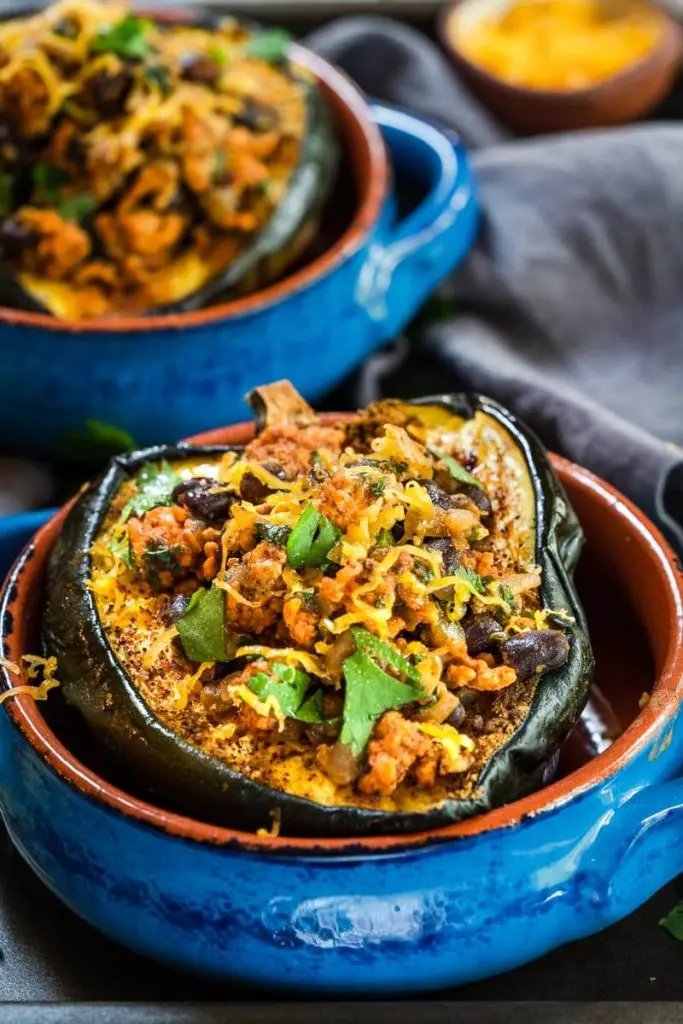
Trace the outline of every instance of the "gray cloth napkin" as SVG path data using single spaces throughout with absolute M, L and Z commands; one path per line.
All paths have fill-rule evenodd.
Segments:
M 384 18 L 352 18 L 334 22 L 312 35 L 307 43 L 346 70 L 371 95 L 435 118 L 457 131 L 470 148 L 480 187 L 484 223 L 476 248 L 444 285 L 457 311 L 369 362 L 358 377 L 358 399 L 363 402 L 393 393 L 407 395 L 465 388 L 495 396 L 526 420 L 549 446 L 610 480 L 655 519 L 679 549 L 683 544 L 683 412 L 683 124 L 664 122 L 528 140 L 516 140 L 472 97 L 439 50 L 416 31 Z

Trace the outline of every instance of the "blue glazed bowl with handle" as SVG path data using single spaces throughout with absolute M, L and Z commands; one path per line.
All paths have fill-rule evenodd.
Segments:
M 94 766 L 91 756 L 79 756 L 49 708 L 24 695 L 11 697 L 0 710 L 0 808 L 13 842 L 44 882 L 75 912 L 118 942 L 169 965 L 221 981 L 268 985 L 277 989 L 351 995 L 399 995 L 454 985 L 513 968 L 566 942 L 593 933 L 626 915 L 682 870 L 683 746 L 679 716 L 683 687 L 683 586 L 675 561 L 658 531 L 621 495 L 586 471 L 558 459 L 554 463 L 587 536 L 580 585 L 597 659 L 597 686 L 582 723 L 565 747 L 560 778 L 540 792 L 479 817 L 423 835 L 321 840 L 263 836 L 216 827 L 163 810 L 116 787 Z M 42 574 L 65 513 L 60 511 L 25 547 L 7 578 L 0 605 L 0 657 L 14 661 L 36 649 Z M 0 522 L 0 556 L 6 563 L 35 526 L 35 519 Z M 211 435 L 212 443 L 243 443 L 234 428 Z M 3 688 L 13 685 L 10 674 L 3 670 Z
M 243 395 L 264 379 L 289 378 L 307 399 L 317 399 L 407 323 L 439 281 L 463 259 L 475 239 L 478 210 L 471 167 L 460 141 L 416 116 L 378 104 L 370 105 L 344 76 L 316 55 L 298 46 L 292 48 L 292 58 L 315 74 L 335 117 L 357 199 L 353 216 L 341 236 L 323 253 L 277 283 L 245 298 L 199 311 L 168 315 L 67 322 L 48 315 L 0 307 L 0 429 L 26 451 L 51 455 L 68 432 L 81 430 L 90 418 L 126 429 L 140 445 L 150 445 L 240 419 Z M 394 179 L 404 179 L 423 197 L 404 219 L 397 221 Z

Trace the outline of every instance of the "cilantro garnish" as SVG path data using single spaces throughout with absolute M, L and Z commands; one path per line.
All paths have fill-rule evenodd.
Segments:
M 305 672 L 282 663 L 272 662 L 269 667 L 272 675 L 261 672 L 254 676 L 247 684 L 260 700 L 264 701 L 271 697 L 275 698 L 282 712 L 286 717 L 313 724 L 332 721 L 324 717 L 322 708 L 323 694 L 321 688 L 305 699 L 311 680 Z
M 14 182 L 10 173 L 0 167 L 0 217 L 4 217 L 10 214 L 14 205 Z
M 458 567 L 455 571 L 454 575 L 461 577 L 464 581 L 468 583 L 476 593 L 485 594 L 486 590 L 483 580 L 477 573 L 470 569 L 461 567 Z
M 255 525 L 256 536 L 259 540 L 268 542 L 281 547 L 285 546 L 291 533 L 291 528 L 285 525 L 273 523 L 265 521 L 258 521 Z
M 310 503 L 300 517 L 291 533 L 287 542 L 287 557 L 289 565 L 296 569 L 306 566 L 322 567 L 327 563 L 330 551 L 341 535 L 341 531 Z
M 376 535 L 376 546 L 382 548 L 395 546 L 396 542 L 394 537 L 391 531 L 387 529 L 383 529 Z
M 482 489 L 483 487 L 479 480 L 461 466 L 457 460 L 434 449 L 428 448 L 430 454 L 441 461 L 446 467 L 453 478 L 462 483 Z
M 207 56 L 215 63 L 222 67 L 228 63 L 228 55 L 226 51 L 220 47 L 215 46 L 209 48 L 207 51 Z
M 370 491 L 373 497 L 377 498 L 381 496 L 384 492 L 386 484 L 386 479 L 384 477 L 377 479 L 377 481 L 370 485 Z
M 34 166 L 32 174 L 33 182 L 39 193 L 40 200 L 45 202 L 49 205 L 58 206 L 62 201 L 62 186 L 70 179 L 66 172 L 46 162 L 39 162 Z
M 176 621 L 177 629 L 185 653 L 189 660 L 196 662 L 204 662 L 227 661 L 234 657 L 236 646 L 225 627 L 225 612 L 223 592 L 215 585 L 205 589 L 201 588 L 193 593 L 185 613 Z
M 137 478 L 137 493 L 132 496 L 123 508 L 120 521 L 125 522 L 132 516 L 139 517 L 154 508 L 162 506 L 169 506 L 173 504 L 173 491 L 181 479 L 165 459 L 160 464 L 146 463 L 141 469 Z
M 102 32 L 92 41 L 91 48 L 92 53 L 111 52 L 121 57 L 133 60 L 141 60 L 154 52 L 154 48 L 146 37 L 153 24 L 150 20 L 137 18 L 131 15 L 126 15 L 123 19 L 109 29 Z
M 124 563 L 128 569 L 133 569 L 135 565 L 135 561 L 131 546 L 129 534 L 127 530 L 122 535 L 113 537 L 108 546 L 109 551 Z
M 399 708 L 424 696 L 423 691 L 413 685 L 397 680 L 379 668 L 365 651 L 357 650 L 355 654 L 345 660 L 342 666 L 346 685 L 343 714 L 343 723 L 340 740 L 351 747 L 353 753 L 358 757 L 365 748 L 377 721 L 386 711 Z M 416 670 L 411 666 L 407 666 L 416 674 Z
M 247 55 L 264 61 L 275 63 L 282 60 L 285 56 L 292 40 L 291 34 L 282 28 L 273 28 L 254 36 L 250 41 L 247 47 Z
M 57 204 L 56 210 L 64 219 L 80 223 L 93 212 L 97 207 L 97 203 L 93 197 L 86 193 L 80 193 L 65 199 Z
M 391 668 L 401 679 L 408 679 L 419 685 L 420 677 L 415 668 L 405 659 L 399 653 L 392 645 L 381 640 L 367 630 L 361 627 L 352 627 L 351 631 L 357 651 L 368 655 L 384 669 Z
M 516 602 L 514 592 L 505 584 L 500 584 L 498 587 L 498 594 L 508 605 L 512 614 L 516 608 Z
M 152 65 L 144 69 L 144 77 L 147 82 L 159 89 L 163 96 L 168 96 L 171 91 L 171 71 L 167 66 L 161 65 Z

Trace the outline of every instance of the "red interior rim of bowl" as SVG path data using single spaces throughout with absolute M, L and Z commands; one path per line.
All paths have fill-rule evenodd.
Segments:
M 319 279 L 357 250 L 378 218 L 389 183 L 389 167 L 381 132 L 372 119 L 368 106 L 362 95 L 343 73 L 312 52 L 298 45 L 293 45 L 290 50 L 294 62 L 310 70 L 317 79 L 338 120 L 343 126 L 349 154 L 353 163 L 361 198 L 354 219 L 342 236 L 323 254 L 294 273 L 259 291 L 236 300 L 190 312 L 142 317 L 138 316 L 80 321 L 60 320 L 48 314 L 31 312 L 0 306 L 0 323 L 36 327 L 51 331 L 75 333 L 102 332 L 108 333 L 151 332 L 188 327 L 197 327 L 244 315 L 273 304 Z M 154 11 L 157 18 L 169 17 L 165 12 Z
M 321 839 L 260 836 L 235 829 L 206 824 L 160 808 L 132 796 L 103 780 L 73 757 L 47 725 L 35 701 L 23 694 L 5 704 L 10 716 L 39 755 L 59 776 L 77 788 L 82 794 L 134 819 L 182 838 L 211 844 L 236 846 L 261 853 L 300 855 L 397 852 L 404 849 L 465 837 L 515 825 L 528 816 L 552 810 L 608 778 L 626 764 L 674 714 L 683 696 L 683 581 L 674 556 L 657 528 L 619 492 L 590 472 L 554 455 L 552 461 L 561 479 L 611 507 L 615 518 L 635 533 L 656 570 L 667 596 L 668 616 L 674 627 L 652 697 L 634 720 L 608 749 L 574 772 L 528 797 L 459 823 L 436 830 L 409 835 Z M 193 437 L 192 442 L 206 444 L 244 444 L 253 434 L 253 424 L 242 424 Z M 35 535 L 38 545 L 58 529 L 68 510 L 69 505 Z M 11 633 L 9 647 L 0 653 L 16 662 L 24 651 L 13 647 Z M 12 606 L 15 621 L 21 620 L 21 610 Z

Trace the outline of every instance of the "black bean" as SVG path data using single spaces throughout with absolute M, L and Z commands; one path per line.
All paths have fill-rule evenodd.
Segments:
M 519 679 L 525 679 L 546 669 L 559 667 L 566 662 L 569 648 L 565 634 L 559 630 L 535 630 L 511 636 L 500 644 L 500 651 L 504 664 L 514 668 Z
M 101 71 L 89 77 L 84 87 L 87 95 L 95 110 L 105 118 L 110 118 L 120 115 L 133 85 L 133 77 L 130 69 L 124 67 L 121 71 L 111 74 L 106 71 Z
M 446 576 L 454 574 L 460 565 L 460 557 L 451 537 L 440 537 L 426 540 L 423 546 L 428 550 L 440 552 L 442 557 L 442 575 Z
M 162 612 L 162 618 L 165 624 L 172 625 L 176 623 L 185 613 L 190 601 L 190 596 L 183 594 L 176 594 L 168 599 L 166 604 Z
M 463 723 L 466 717 L 466 711 L 460 702 L 458 704 L 447 718 L 444 723 L 457 728 Z
M 182 76 L 185 80 L 211 87 L 217 83 L 221 75 L 221 70 L 219 65 L 209 57 L 201 55 L 191 54 L 185 57 L 182 62 Z
M 489 496 L 484 490 L 473 485 L 466 485 L 461 488 L 460 493 L 468 497 L 471 502 L 483 513 L 484 517 L 488 515 L 492 512 L 492 505 Z
M 432 480 L 418 480 L 417 482 L 427 491 L 434 506 L 443 510 L 449 510 L 453 508 L 453 502 L 451 496 L 448 494 Z
M 248 95 L 243 101 L 241 110 L 234 114 L 235 123 L 242 125 L 255 132 L 263 132 L 271 130 L 278 125 L 278 114 L 275 109 L 254 99 Z
M 0 227 L 0 251 L 6 258 L 14 260 L 20 258 L 23 252 L 37 243 L 39 237 L 13 219 L 7 219 Z
M 194 478 L 177 485 L 173 492 L 173 496 L 178 505 L 187 509 L 194 517 L 207 521 L 224 521 L 228 517 L 234 497 L 225 490 L 217 489 L 216 481 L 206 478 Z
M 497 644 L 493 634 L 500 634 L 502 630 L 501 624 L 492 616 L 484 614 L 470 616 L 462 622 L 466 640 L 468 652 L 472 657 L 494 649 Z
M 270 487 L 251 473 L 247 472 L 242 478 L 240 485 L 240 495 L 242 499 L 253 504 L 258 504 L 264 500 L 272 491 Z M 277 462 L 267 461 L 262 464 L 264 469 L 279 479 L 283 480 L 287 480 L 287 475 L 284 469 Z

